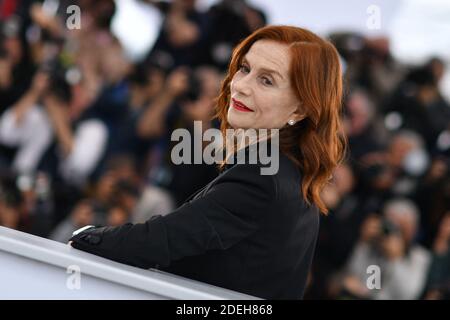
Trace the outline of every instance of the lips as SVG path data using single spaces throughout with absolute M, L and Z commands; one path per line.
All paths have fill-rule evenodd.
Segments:
M 237 110 L 244 112 L 255 112 L 249 108 L 243 103 L 238 100 L 232 98 L 232 106 Z

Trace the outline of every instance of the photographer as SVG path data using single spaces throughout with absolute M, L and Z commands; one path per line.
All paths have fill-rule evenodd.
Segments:
M 210 29 L 207 14 L 196 9 L 196 0 L 185 1 L 181 0 L 175 0 L 170 2 L 154 0 L 147 0 L 146 2 L 154 6 L 161 13 L 163 20 L 156 40 L 146 59 L 150 61 L 154 59 L 164 61 L 167 67 L 171 68 L 175 68 L 183 65 L 196 66 L 205 62 L 204 53 L 205 41 Z
M 415 238 L 419 224 L 419 215 L 418 210 L 414 203 L 406 199 L 398 198 L 386 202 L 383 212 L 383 218 L 371 214 L 362 225 L 360 238 L 347 265 L 342 284 L 342 293 L 358 298 L 387 299 L 418 299 L 425 285 L 427 272 L 430 262 L 430 255 L 425 249 L 414 243 Z M 381 271 L 381 288 L 371 290 L 365 285 L 369 275 L 366 269 L 372 265 L 379 266 Z
M 141 117 L 137 123 L 137 135 L 143 138 L 160 137 L 166 132 L 166 120 L 172 106 L 178 97 L 182 95 L 187 90 L 189 83 L 188 73 L 186 67 L 180 67 L 171 72 L 166 78 L 164 86 L 159 95 L 156 96 L 146 108 Z
M 211 121 L 214 111 L 214 99 L 219 89 L 220 79 L 215 68 L 201 67 L 192 70 L 186 67 L 180 67 L 169 73 L 165 87 L 160 96 L 155 99 L 144 114 L 138 124 L 141 136 L 148 135 L 152 136 L 159 135 L 159 143 L 153 150 L 154 154 L 159 154 L 159 159 L 153 162 L 151 176 L 155 183 L 168 189 L 175 199 L 176 203 L 181 204 L 187 197 L 217 176 L 217 170 L 215 165 L 200 164 L 193 166 L 186 164 L 174 165 L 170 160 L 171 149 L 175 143 L 171 142 L 167 130 L 181 128 L 187 129 L 192 134 L 194 130 L 194 121 L 201 121 L 203 131 L 215 125 Z M 159 171 L 158 177 L 152 174 Z
M 30 74 L 33 74 L 35 71 L 30 50 L 23 34 L 25 25 L 21 19 L 17 15 L 12 15 L 4 20 L 0 21 L 0 116 L 8 108 L 13 105 L 24 95 L 31 85 L 31 79 Z
M 108 131 L 105 124 L 99 119 L 94 117 L 90 117 L 78 119 L 72 118 L 69 113 L 69 107 L 71 100 L 71 86 L 65 81 L 63 73 L 60 72 L 53 75 L 50 87 L 43 98 L 43 103 L 55 133 L 57 145 L 56 156 L 58 160 L 58 172 L 67 183 L 82 186 L 93 172 L 101 159 L 104 153 L 108 139 Z
M 36 169 L 42 156 L 50 144 L 52 139 L 53 133 L 48 116 L 41 105 L 40 100 L 48 86 L 49 80 L 48 74 L 44 72 L 38 72 L 34 77 L 30 88 L 17 102 L 4 112 L 0 119 L 0 145 L 6 146 L 13 150 L 13 157 L 11 167 L 19 173 L 30 173 Z
M 386 198 L 394 196 L 407 197 L 415 197 L 421 180 L 430 164 L 430 159 L 423 140 L 416 132 L 408 130 L 401 130 L 396 132 L 390 137 L 388 146 L 385 150 L 368 153 L 361 157 L 358 165 L 360 172 L 361 179 L 364 183 L 364 193 L 369 195 L 373 198 Z
M 447 102 L 440 92 L 439 84 L 440 78 L 439 73 L 443 71 L 435 70 L 434 72 L 432 65 L 426 65 L 411 70 L 395 91 L 392 96 L 388 98 L 383 108 L 383 113 L 389 116 L 396 113 L 400 120 L 400 129 L 412 130 L 418 133 L 424 139 L 426 148 L 430 151 L 434 149 L 436 141 L 440 133 L 446 129 L 450 120 L 450 109 Z
M 228 65 L 232 52 L 232 48 L 240 42 L 244 38 L 256 30 L 266 25 L 267 19 L 265 13 L 244 0 L 222 0 L 211 6 L 207 13 L 210 25 L 206 48 L 208 63 L 215 66 L 224 72 Z

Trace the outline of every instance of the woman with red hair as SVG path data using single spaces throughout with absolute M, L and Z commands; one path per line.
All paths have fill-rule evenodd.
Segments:
M 176 210 L 164 216 L 157 216 L 141 224 L 127 224 L 117 227 L 88 228 L 71 238 L 73 247 L 117 261 L 143 268 L 155 267 L 182 276 L 266 299 L 302 299 L 305 290 L 308 272 L 312 261 L 319 227 L 319 213 L 327 214 L 327 209 L 320 197 L 321 190 L 329 181 L 334 168 L 343 160 L 346 142 L 341 126 L 342 76 L 338 53 L 332 44 L 307 30 L 290 26 L 269 26 L 257 30 L 236 47 L 217 102 L 217 116 L 221 121 L 221 129 L 225 137 L 227 130 L 234 129 L 246 132 L 255 129 L 277 129 L 278 170 L 272 175 L 261 174 L 262 163 L 239 163 L 229 166 L 224 161 L 221 166 L 223 172 Z M 239 151 L 225 150 L 236 155 Z M 248 145 L 243 150 L 250 150 Z

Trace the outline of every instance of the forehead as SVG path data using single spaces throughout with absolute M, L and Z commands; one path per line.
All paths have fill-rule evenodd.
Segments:
M 269 40 L 259 40 L 252 45 L 250 49 L 244 57 L 251 63 L 255 63 L 258 67 L 269 68 L 285 74 L 289 73 L 290 57 L 290 53 L 288 45 Z

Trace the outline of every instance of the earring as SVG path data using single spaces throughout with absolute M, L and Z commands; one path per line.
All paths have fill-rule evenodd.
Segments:
M 288 121 L 288 124 L 292 126 L 293 125 L 295 124 L 295 120 L 291 119 Z

